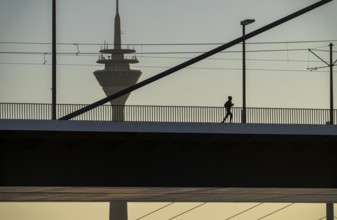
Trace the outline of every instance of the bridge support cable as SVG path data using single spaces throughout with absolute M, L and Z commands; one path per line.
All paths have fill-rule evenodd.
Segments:
M 334 0 L 322 0 L 298 11 L 294 13 L 280 19 L 265 26 L 247 34 L 227 43 L 209 51 L 178 65 L 147 79 L 129 87 L 109 96 L 91 104 L 85 107 L 67 115 L 60 118 L 59 120 L 68 120 L 93 109 L 97 107 L 120 97 L 147 85 L 169 75 L 187 67 L 220 52 L 242 42 L 269 30 L 277 26 L 295 18 L 306 13 L 323 5 Z
M 196 209 L 208 203 L 206 202 L 203 203 L 198 205 L 192 208 L 177 215 L 168 219 L 169 220 L 171 220 L 179 217 L 183 215 Z
M 292 203 L 290 204 L 285 206 L 272 212 L 268 214 L 263 216 L 263 217 L 258 218 L 257 220 L 260 220 L 270 216 L 287 208 L 295 204 L 296 203 Z
M 253 206 L 238 213 L 227 218 L 225 219 L 228 220 L 229 220 L 245 213 L 265 203 L 260 203 L 258 204 Z
M 172 202 L 168 204 L 161 207 L 142 216 L 137 218 L 136 220 L 139 220 L 144 218 L 157 212 L 175 203 L 176 202 Z

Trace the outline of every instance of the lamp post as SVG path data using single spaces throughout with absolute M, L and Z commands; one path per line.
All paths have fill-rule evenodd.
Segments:
M 242 123 L 246 123 L 246 57 L 245 40 L 243 40 L 242 43 L 243 46 L 242 51 L 243 51 L 242 58 L 242 68 L 243 74 L 242 78 L 243 82 L 243 102 L 242 119 Z M 241 21 L 242 29 L 243 38 L 245 35 L 245 26 L 250 24 L 256 21 L 253 19 L 248 19 Z
M 56 120 L 56 97 L 56 55 L 56 0 L 52 0 L 52 120 Z

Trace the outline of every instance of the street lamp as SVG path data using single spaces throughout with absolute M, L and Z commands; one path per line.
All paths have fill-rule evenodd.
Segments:
M 243 63 L 243 78 L 242 76 L 243 82 L 243 102 L 242 119 L 242 123 L 246 123 L 246 57 L 245 44 L 245 40 L 242 41 L 243 49 L 242 47 L 243 55 L 243 59 L 242 57 Z M 245 26 L 250 24 L 256 21 L 253 19 L 247 19 L 242 21 L 241 22 L 242 28 L 243 38 L 245 35 Z

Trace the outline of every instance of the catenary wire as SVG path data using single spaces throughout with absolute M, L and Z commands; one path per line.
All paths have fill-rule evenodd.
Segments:
M 223 42 L 221 43 L 135 43 L 122 44 L 120 45 L 125 45 L 146 46 L 182 46 L 186 45 L 187 46 L 192 45 L 190 46 L 205 45 L 219 45 L 223 44 Z M 332 42 L 336 42 L 337 40 L 309 40 L 307 41 L 286 41 L 266 42 L 246 42 L 246 44 L 293 44 L 312 43 L 319 43 Z M 45 42 L 28 42 L 8 41 L 9 42 L 2 41 L 0 44 L 17 44 L 38 45 L 50 45 L 53 43 Z M 91 46 L 104 45 L 104 43 L 80 43 L 76 42 L 78 43 L 57 43 L 57 45 L 67 45 L 71 46 L 78 45 L 87 45 Z M 113 44 L 107 44 L 110 45 L 115 45 Z
M 248 58 L 245 60 L 250 61 L 258 61 L 277 62 L 301 62 L 305 63 L 309 61 L 308 60 L 304 60 L 284 59 L 252 59 Z M 162 56 L 141 56 L 141 58 L 154 59 L 183 59 L 183 60 L 187 59 L 191 59 L 191 57 L 182 57 Z M 216 60 L 227 61 L 225 60 L 232 61 L 240 61 L 243 59 L 233 58 L 214 58 L 210 57 L 212 58 L 208 58 L 208 60 Z M 86 54 L 80 53 L 71 53 L 69 54 L 60 54 L 63 55 L 68 55 L 72 56 L 76 55 L 76 57 L 81 56 L 86 56 Z M 38 53 L 34 53 L 31 55 L 51 55 L 50 53 L 36 52 Z M 311 60 L 310 62 L 321 62 L 319 61 Z M 0 54 L 4 54 L 7 52 L 0 52 Z M 20 54 L 16 52 L 15 52 L 12 53 L 16 54 Z M 99 55 L 98 53 L 97 54 L 93 54 L 96 56 Z M 13 52 L 8 52 L 8 54 L 10 54 Z M 87 55 L 92 56 L 94 55 L 89 54 Z
M 206 52 L 204 51 L 166 51 L 162 52 L 139 52 L 133 53 L 134 55 L 151 54 L 201 54 Z M 45 52 L 39 51 L 41 52 L 25 51 L 0 51 L 0 54 L 12 54 L 33 55 L 50 55 L 53 53 L 49 52 Z M 275 50 L 277 49 L 271 50 L 248 50 L 245 52 L 250 53 L 271 52 L 280 52 L 301 51 L 307 51 L 307 49 L 301 48 L 296 48 L 292 49 L 281 49 Z M 101 55 L 101 53 L 97 52 L 58 52 L 57 55 L 72 55 L 76 56 L 81 55 Z M 239 50 L 237 51 L 224 51 L 218 53 L 241 53 L 243 52 Z
M 309 61 L 313 63 L 317 62 L 318 63 L 322 62 L 321 61 L 313 60 L 308 60 L 286 59 L 258 59 L 246 58 L 246 61 L 251 61 L 270 62 L 291 62 L 306 63 Z M 187 60 L 192 58 L 190 57 L 181 57 L 163 56 L 142 56 L 139 58 L 144 59 L 142 58 L 149 59 L 176 59 Z M 242 59 L 236 58 L 214 58 L 210 57 L 212 58 L 208 58 L 208 60 L 212 60 L 227 61 L 242 61 Z M 38 55 L 43 55 L 39 53 Z M 1 55 L 1 51 L 0 53 Z M 48 55 L 47 53 L 46 55 Z M 82 56 L 84 56 L 83 54 Z M 77 58 L 77 55 L 76 56 Z
M 269 62 L 291 62 L 306 63 L 309 61 L 307 60 L 303 60 L 289 59 L 256 59 L 246 58 L 246 61 L 250 61 Z M 187 59 L 191 59 L 191 57 L 170 57 L 164 56 L 166 57 L 160 56 L 143 56 L 140 58 L 157 59 L 183 59 L 183 60 Z M 207 58 L 210 60 L 230 61 L 242 61 L 242 59 L 234 58 Z M 313 60 L 309 62 L 315 63 L 319 63 L 322 61 Z
M 252 71 L 258 71 L 283 72 L 308 72 L 309 70 L 291 69 L 273 69 L 251 68 L 247 68 L 247 70 Z M 225 70 L 240 71 L 243 69 L 239 68 L 224 68 L 206 67 L 189 67 L 185 69 L 205 70 Z M 0 62 L 0 64 L 6 65 L 34 65 L 49 66 L 52 64 L 46 63 L 47 64 L 41 63 L 26 63 L 4 62 Z M 96 64 L 56 64 L 59 66 L 90 66 L 94 67 L 95 66 L 99 67 L 101 66 L 102 68 L 102 65 Z M 155 68 L 164 69 L 171 68 L 168 66 L 146 66 L 141 65 L 137 66 L 133 66 L 136 68 Z M 322 71 L 310 70 L 310 71 L 313 71 L 321 73 L 322 72 L 329 72 L 327 71 Z

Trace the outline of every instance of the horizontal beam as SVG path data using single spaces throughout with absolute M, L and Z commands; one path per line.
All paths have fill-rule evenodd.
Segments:
M 0 202 L 103 202 L 118 201 L 141 202 L 279 202 L 318 203 L 337 202 L 337 189 L 318 189 L 310 188 L 304 189 L 260 188 L 209 188 L 205 187 L 201 188 L 178 187 L 174 188 L 156 187 L 66 187 L 0 187 Z

